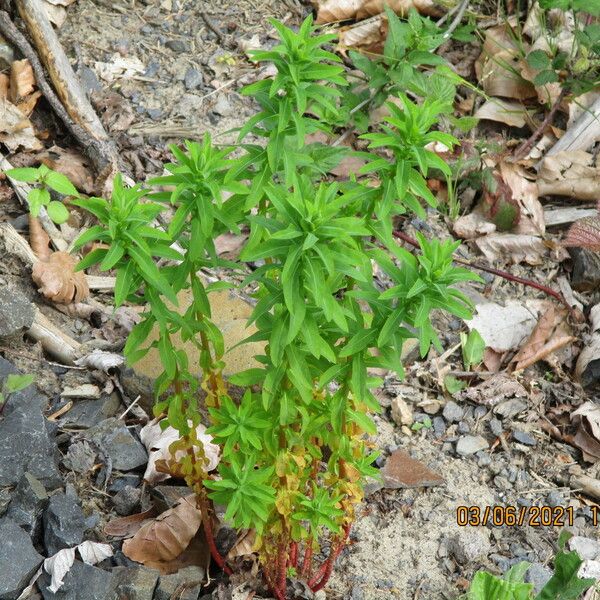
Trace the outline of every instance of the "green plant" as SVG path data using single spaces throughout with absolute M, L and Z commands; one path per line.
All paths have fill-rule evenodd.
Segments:
M 230 159 L 230 149 L 215 150 L 208 135 L 202 144 L 187 142 L 185 152 L 173 147 L 175 162 L 167 166 L 170 175 L 152 181 L 152 186 L 171 186 L 171 192 L 126 189 L 117 177 L 110 201 L 94 198 L 74 202 L 92 212 L 100 222 L 77 241 L 78 248 L 95 239 L 107 246 L 89 253 L 79 266 L 116 270 L 115 304 L 127 301 L 148 305 L 142 321 L 132 330 L 124 349 L 130 363 L 156 347 L 164 370 L 156 381 L 156 414 L 179 431 L 181 438 L 171 446 L 173 458 L 159 467 L 185 480 L 196 493 L 213 559 L 228 573 L 231 568 L 217 550 L 212 530 L 212 502 L 226 505 L 225 519 L 236 528 L 255 528 L 259 555 L 267 585 L 277 600 L 286 598 L 287 576 L 301 577 L 314 592 L 326 586 L 336 559 L 346 543 L 366 476 L 378 474 L 372 463 L 376 457 L 365 434 L 376 432 L 370 414 L 379 407 L 370 389 L 379 383 L 367 370 L 377 366 L 403 374 L 400 358 L 404 341 L 417 337 L 424 357 L 432 344 L 442 349 L 431 320 L 432 311 L 441 309 L 463 318 L 470 317 L 470 301 L 452 286 L 476 276 L 453 265 L 452 256 L 458 244 L 419 237 L 420 251 L 415 255 L 398 246 L 392 235 L 392 217 L 409 209 L 423 215 L 422 203 L 436 204 L 424 178 L 431 167 L 446 173 L 446 165 L 424 146 L 431 141 L 456 142 L 450 136 L 432 130 L 442 107 L 433 101 L 416 104 L 400 96 L 405 111 L 395 111 L 381 132 L 367 135 L 373 149 L 386 148 L 394 160 L 370 153 L 368 169 L 379 168 L 380 183 L 361 182 L 354 177 L 338 184 L 325 181 L 324 172 L 343 157 L 345 150 L 305 141 L 308 134 L 331 127 L 313 116 L 321 109 L 338 112 L 343 80 L 339 58 L 322 48 L 332 36 L 313 36 L 312 19 L 307 19 L 296 34 L 273 21 L 282 42 L 267 52 L 255 51 L 254 60 L 274 62 L 278 75 L 245 88 L 244 93 L 255 98 L 261 110 L 240 129 L 240 156 Z M 257 331 L 245 341 L 264 341 L 264 353 L 256 357 L 261 367 L 235 374 L 226 381 L 222 375 L 224 347 L 223 336 L 211 320 L 209 294 L 224 284 L 206 285 L 197 273 L 202 268 L 225 267 L 247 273 L 242 286 L 251 288 L 256 304 L 250 319 Z M 206 472 L 202 443 L 197 440 L 195 426 L 201 421 L 201 393 L 208 413 L 210 435 L 222 447 L 218 476 Z M 223 232 L 238 232 L 242 225 L 250 227 L 250 235 L 237 263 L 218 259 L 213 240 Z M 192 375 L 187 355 L 172 345 L 175 333 L 200 348 L 201 382 Z M 191 289 L 192 303 L 183 315 L 174 308 L 179 291 Z M 374 263 L 390 279 L 391 287 L 383 292 L 374 284 Z M 166 231 L 153 225 L 156 216 L 172 207 L 175 212 Z M 323 538 L 329 538 L 329 553 L 318 561 Z M 230 383 L 245 388 L 239 399 L 231 393 Z M 158 339 L 147 342 L 152 327 L 158 328 Z M 250 134 L 264 143 L 247 143 Z M 185 450 L 182 459 L 174 459 L 176 450 Z M 155 259 L 167 262 L 157 268 Z
M 51 196 L 51 190 L 63 195 L 78 196 L 77 190 L 65 175 L 52 170 L 43 164 L 36 168 L 29 167 L 10 169 L 4 173 L 13 180 L 29 183 L 36 183 L 40 186 L 33 188 L 28 192 L 27 199 L 31 215 L 37 218 L 43 206 L 46 210 L 51 220 L 58 224 L 66 222 L 69 216 L 68 210 L 61 201 L 53 200 Z
M 35 379 L 33 375 L 25 374 L 9 374 L 3 381 L 0 387 L 0 417 L 3 412 L 10 395 L 26 388 L 32 384 Z
M 536 13 L 548 50 L 537 49 L 528 53 L 526 59 L 529 66 L 537 72 L 533 81 L 534 85 L 541 86 L 559 81 L 564 92 L 577 96 L 592 90 L 600 81 L 600 25 L 592 21 L 590 17 L 600 17 L 600 6 L 597 2 L 581 0 L 541 0 Z M 569 48 L 559 42 L 564 35 L 565 23 L 560 19 L 556 21 L 549 12 L 552 8 L 568 12 L 573 18 L 573 38 Z
M 474 365 L 478 365 L 483 359 L 484 353 L 486 346 L 485 342 L 477 330 L 473 329 L 468 334 L 462 333 L 460 335 L 462 355 L 465 369 L 469 370 Z
M 521 562 L 507 571 L 503 577 L 496 576 L 484 571 L 477 572 L 474 578 L 468 593 L 464 596 L 464 600 L 576 600 L 595 583 L 595 579 L 580 579 L 577 574 L 583 562 L 575 551 L 565 552 L 564 547 L 566 542 L 572 534 L 563 531 L 559 539 L 559 550 L 554 559 L 554 573 L 538 594 L 534 595 L 534 584 L 524 582 L 525 575 L 531 565 L 527 562 Z

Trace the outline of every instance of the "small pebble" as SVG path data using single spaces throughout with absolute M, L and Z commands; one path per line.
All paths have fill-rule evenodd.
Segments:
M 189 50 L 188 44 L 181 40 L 168 40 L 165 44 L 165 46 L 174 52 L 181 53 L 188 52 Z
M 515 429 L 512 434 L 514 439 L 518 442 L 525 445 L 530 446 L 535 446 L 537 442 L 533 436 L 527 432 Z
M 202 74 L 196 69 L 190 66 L 185 73 L 184 80 L 184 84 L 187 90 L 193 90 L 201 86 L 203 82 L 203 78 Z
M 494 417 L 490 420 L 489 425 L 490 430 L 494 436 L 499 436 L 502 434 L 503 430 L 502 424 L 500 420 Z
M 464 412 L 463 408 L 453 401 L 449 401 L 444 408 L 442 414 L 445 419 L 450 422 L 459 422 L 463 418 Z

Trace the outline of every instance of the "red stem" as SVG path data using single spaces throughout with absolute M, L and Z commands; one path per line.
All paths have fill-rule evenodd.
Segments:
M 301 571 L 301 577 L 304 578 L 310 577 L 312 562 L 313 549 L 312 544 L 312 540 L 313 539 L 309 540 L 309 544 L 306 548 L 303 560 Z
M 343 526 L 344 535 L 340 542 L 332 548 L 329 556 L 325 563 L 320 567 L 318 575 L 311 579 L 308 584 L 312 591 L 316 592 L 322 589 L 327 583 L 331 575 L 336 560 L 339 555 L 345 546 L 349 536 L 350 530 L 350 525 L 348 524 Z
M 232 570 L 226 565 L 225 560 L 221 555 L 216 547 L 209 516 L 206 510 L 207 508 L 207 503 L 203 502 L 202 513 L 202 519 L 205 535 L 212 558 L 221 569 L 228 575 L 232 575 Z
M 279 592 L 284 599 L 286 595 L 286 591 L 287 563 L 287 556 L 286 545 L 283 541 L 279 549 L 278 556 L 277 574 L 276 589 L 275 591 Z
M 517 276 L 505 271 L 478 264 L 458 258 L 453 258 L 454 262 L 460 264 L 479 270 L 490 273 L 510 281 L 524 285 L 541 291 L 554 298 L 564 305 L 571 311 L 573 310 L 562 295 L 554 290 L 544 285 L 528 279 Z M 393 235 L 398 238 L 417 248 L 419 247 L 418 242 L 404 233 L 395 231 Z
M 298 544 L 296 541 L 292 541 L 290 546 L 290 550 L 289 561 L 291 566 L 295 568 L 297 567 L 298 559 Z

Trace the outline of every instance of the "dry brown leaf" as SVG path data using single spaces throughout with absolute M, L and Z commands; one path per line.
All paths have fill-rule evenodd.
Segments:
M 580 151 L 565 151 L 544 157 L 538 175 L 537 183 L 540 195 L 561 195 L 583 200 L 597 200 L 600 186 L 600 169 L 594 164 L 595 160 L 592 154 Z
M 564 247 L 574 247 L 585 248 L 596 252 L 600 252 L 600 216 L 596 214 L 593 216 L 587 217 L 577 220 L 570 228 L 563 243 Z
M 32 271 L 32 279 L 39 287 L 39 291 L 47 298 L 57 303 L 68 304 L 72 302 L 80 302 L 89 295 L 89 288 L 83 271 L 74 272 L 78 261 L 66 252 L 53 252 L 47 261 L 40 261 L 34 264 Z
M 351 174 L 357 174 L 360 168 L 366 163 L 365 159 L 355 156 L 345 156 L 337 166 L 331 169 L 330 173 L 335 176 L 336 179 L 341 180 L 347 180 Z
M 571 422 L 577 426 L 577 431 L 573 439 L 573 443 L 582 450 L 584 460 L 594 463 L 600 460 L 600 406 L 590 400 L 579 407 L 576 411 L 571 414 Z
M 42 96 L 42 91 L 36 91 L 29 95 L 18 103 L 17 107 L 26 117 L 30 117 L 38 101 Z
M 246 234 L 238 235 L 229 233 L 225 233 L 215 238 L 214 243 L 218 255 L 230 260 L 235 260 L 238 256 L 248 237 Z
M 143 525 L 132 538 L 125 541 L 122 549 L 124 554 L 130 559 L 148 566 L 173 560 L 182 554 L 198 531 L 202 522 L 202 512 L 197 508 L 195 495 L 190 495 L 181 499 L 175 507 L 166 511 L 150 522 Z
M 387 18 L 383 15 L 376 16 L 339 30 L 338 43 L 338 49 L 344 54 L 346 49 L 359 49 L 365 52 L 380 53 L 382 52 L 387 32 Z
M 478 108 L 474 116 L 479 119 L 489 120 L 502 123 L 512 127 L 521 128 L 531 121 L 530 113 L 520 102 L 513 100 L 505 100 L 501 98 L 491 98 Z
M 527 398 L 528 394 L 525 388 L 517 381 L 513 378 L 503 373 L 499 373 L 491 377 L 479 385 L 463 390 L 460 394 L 460 399 L 467 399 L 486 406 L 493 407 L 505 400 L 516 398 Z
M 32 67 L 28 59 L 14 60 L 11 66 L 10 77 L 9 99 L 15 104 L 20 100 L 26 97 L 34 91 L 35 79 Z
M 485 218 L 483 212 L 479 207 L 469 214 L 457 218 L 453 225 L 453 229 L 455 234 L 460 237 L 467 240 L 474 239 L 496 231 L 496 225 Z
M 66 175 L 77 189 L 87 194 L 94 194 L 94 180 L 92 170 L 90 166 L 89 160 L 80 153 L 71 149 L 65 149 L 55 145 L 41 153 L 37 157 L 40 161 L 51 169 Z
M 43 146 L 39 139 L 36 137 L 31 123 L 27 117 L 13 104 L 4 98 L 0 98 L 0 142 L 6 145 L 9 150 L 13 152 L 20 148 L 27 150 L 41 150 Z
M 586 387 L 597 384 L 598 380 L 598 372 L 600 372 L 600 304 L 596 304 L 591 308 L 589 317 L 591 333 L 580 353 L 575 368 L 575 376 L 582 386 Z
M 228 560 L 241 556 L 245 556 L 251 554 L 255 551 L 256 534 L 255 530 L 251 529 L 241 533 L 231 549 L 229 551 L 227 555 Z
M 567 311 L 556 309 L 553 304 L 548 303 L 546 310 L 542 310 L 537 324 L 526 342 L 512 360 L 516 364 L 515 371 L 523 370 L 541 360 L 545 360 L 557 366 L 558 360 L 553 354 L 576 339 L 570 333 L 566 321 Z
M 389 6 L 397 14 L 403 16 L 407 15 L 410 8 L 415 8 L 423 14 L 438 16 L 442 14 L 439 7 L 431 0 L 384 0 L 349 0 L 319 0 L 318 5 L 316 23 L 327 23 L 351 20 L 359 20 L 378 15 L 384 12 L 384 4 Z
M 153 507 L 143 512 L 113 519 L 106 524 L 103 530 L 107 536 L 122 538 L 128 538 L 133 536 L 141 528 L 143 524 L 150 522 L 156 515 L 156 509 Z
M 544 263 L 544 257 L 548 251 L 542 239 L 533 235 L 501 233 L 493 233 L 475 240 L 475 244 L 491 264 L 502 262 L 510 262 L 515 264 L 523 262 L 532 265 L 538 265 Z
M 513 198 L 519 206 L 520 212 L 520 218 L 517 224 L 516 233 L 541 235 L 545 234 L 544 210 L 538 199 L 538 189 L 536 184 L 528 179 L 524 169 L 519 165 L 502 161 L 499 165 L 500 172 L 503 179 L 506 184 L 511 190 Z
M 477 78 L 487 95 L 491 96 L 524 100 L 538 96 L 532 83 L 525 80 L 519 73 L 519 62 L 520 50 L 516 41 L 511 33 L 510 22 L 487 29 L 482 52 L 475 64 L 475 69 Z
M 43 261 L 47 261 L 51 254 L 51 250 L 49 246 L 50 238 L 43 228 L 39 219 L 29 214 L 29 241 L 31 248 L 39 260 Z

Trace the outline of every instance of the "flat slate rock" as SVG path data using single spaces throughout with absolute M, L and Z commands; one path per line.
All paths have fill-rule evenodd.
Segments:
M 0 290 L 0 338 L 8 337 L 21 333 L 32 325 L 35 315 L 35 309 L 31 302 L 20 292 L 13 288 L 2 287 Z
M 44 559 L 35 549 L 28 534 L 10 519 L 5 517 L 0 520 L 0 600 L 16 600 Z
M 59 493 L 51 497 L 43 516 L 44 534 L 44 543 L 49 557 L 62 549 L 75 546 L 83 541 L 83 535 L 86 528 L 84 513 L 75 499 L 63 493 Z
M 112 468 L 121 471 L 128 471 L 146 465 L 148 460 L 147 452 L 141 442 L 135 438 L 123 422 L 116 418 L 111 418 L 103 421 L 96 426 L 88 430 L 85 434 L 86 439 L 90 440 L 96 443 L 112 461 Z
M 39 537 L 42 514 L 48 502 L 48 496 L 45 488 L 41 482 L 27 471 L 20 480 L 6 514 L 7 517 L 11 519 L 27 532 L 35 541 Z
M 57 468 L 57 449 L 55 443 L 55 426 L 44 418 L 43 411 L 46 405 L 46 399 L 36 391 L 33 385 L 22 391 L 10 395 L 6 404 L 0 424 L 0 487 L 17 485 L 26 470 L 43 483 L 46 489 L 52 490 L 62 486 L 62 480 Z M 19 372 L 12 364 L 0 357 L 0 380 L 4 380 L 10 374 Z
M 401 489 L 438 486 L 444 484 L 445 480 L 442 476 L 428 468 L 425 464 L 418 460 L 414 459 L 406 452 L 402 450 L 396 450 L 390 455 L 381 471 L 384 481 L 384 487 L 391 489 Z
M 50 575 L 43 572 L 38 581 L 38 586 L 45 600 L 115 600 L 115 595 L 111 585 L 113 578 L 112 573 L 76 560 L 64 579 L 63 586 L 53 594 L 48 588 L 51 581 Z
M 114 590 L 115 598 L 122 600 L 152 600 L 158 580 L 159 572 L 141 566 L 139 567 L 116 567 L 111 572 L 113 578 L 112 583 L 112 590 Z

